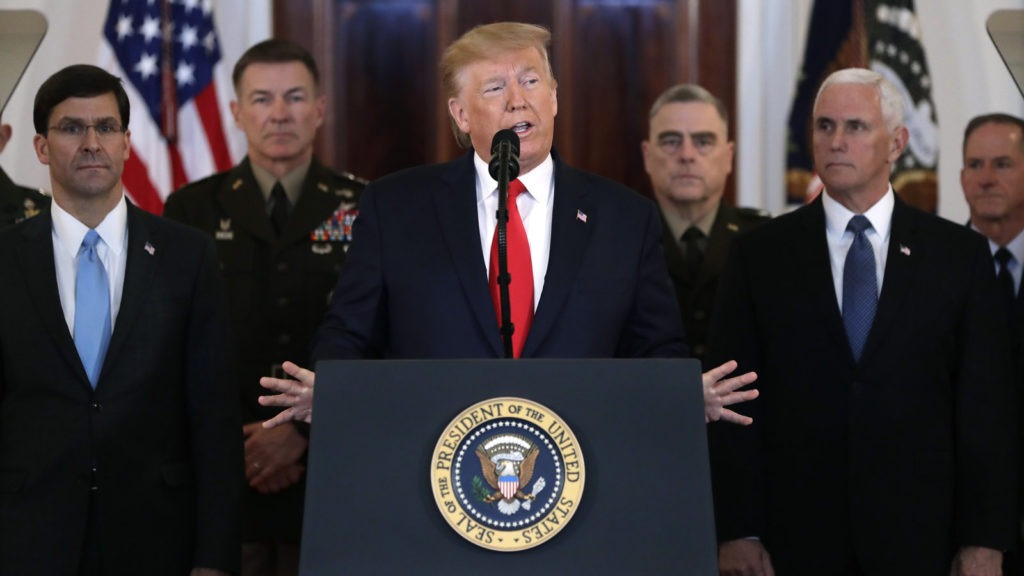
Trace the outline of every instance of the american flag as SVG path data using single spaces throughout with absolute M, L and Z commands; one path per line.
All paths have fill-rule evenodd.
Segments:
M 226 137 L 215 78 L 221 54 L 212 16 L 214 0 L 110 0 L 98 64 L 123 79 L 131 106 L 131 149 L 122 178 L 126 192 L 139 207 L 155 213 L 162 212 L 164 200 L 173 191 L 191 181 L 231 167 L 234 163 Z

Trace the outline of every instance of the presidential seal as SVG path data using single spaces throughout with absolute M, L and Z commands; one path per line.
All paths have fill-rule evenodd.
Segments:
M 483 401 L 466 409 L 448 424 L 438 441 L 433 454 L 430 481 L 436 503 L 449 525 L 462 537 L 479 546 L 493 550 L 510 552 L 528 549 L 550 540 L 570 521 L 579 505 L 584 486 L 585 472 L 583 456 L 574 434 L 561 418 L 545 406 L 521 398 L 503 397 Z

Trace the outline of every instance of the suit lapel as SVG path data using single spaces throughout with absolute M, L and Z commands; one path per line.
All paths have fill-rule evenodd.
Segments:
M 921 248 L 918 232 L 918 223 L 915 213 L 896 196 L 894 207 L 882 287 L 875 318 L 862 355 L 862 362 L 878 347 L 881 338 L 900 314 L 905 298 L 911 291 L 910 289 L 919 258 L 913 258 L 914 251 Z
M 554 170 L 554 200 L 551 228 L 549 260 L 542 293 L 530 331 L 524 346 L 523 358 L 534 355 L 555 323 L 563 304 L 573 287 L 591 235 L 591 230 L 595 223 L 589 225 L 577 216 L 580 212 L 595 220 L 600 217 L 584 185 L 580 183 L 576 172 L 556 158 Z
M 45 212 L 27 222 L 22 229 L 23 241 L 18 250 L 19 266 L 23 270 L 27 286 L 31 287 L 30 297 L 56 347 L 65 358 L 78 376 L 83 386 L 90 389 L 90 383 L 79 356 L 64 316 L 57 283 L 52 238 L 52 220 L 49 212 Z
M 820 196 L 816 200 L 796 213 L 801 219 L 801 231 L 795 246 L 808 246 L 807 250 L 798 249 L 793 251 L 795 261 L 790 273 L 802 275 L 807 274 L 809 285 L 807 293 L 813 296 L 807 310 L 816 310 L 823 314 L 821 320 L 828 336 L 844 351 L 852 364 L 853 359 L 838 303 L 832 272 L 830 254 L 826 234 L 826 225 L 823 205 Z
M 127 220 L 128 236 L 125 273 L 120 306 L 110 343 L 104 362 L 104 369 L 101 373 L 99 386 L 104 384 L 102 375 L 123 349 L 133 326 L 137 322 L 147 297 L 150 293 L 155 271 L 160 260 L 163 256 L 165 247 L 161 245 L 160 238 L 154 235 L 145 221 L 146 215 L 129 202 Z
M 251 169 L 250 162 L 248 158 L 232 170 L 225 182 L 224 187 L 217 192 L 218 200 L 230 216 L 229 227 L 245 230 L 268 244 L 274 244 L 276 237 L 272 225 L 266 213 L 265 202 Z
M 738 219 L 735 210 L 727 206 L 722 201 L 719 205 L 710 234 L 707 240 L 707 250 L 704 256 L 702 266 L 695 284 L 701 288 L 712 280 L 720 277 L 723 271 L 731 244 L 731 238 L 737 235 L 739 231 Z
M 494 306 L 489 291 L 486 267 L 482 255 L 475 193 L 476 179 L 472 149 L 461 159 L 451 163 L 441 177 L 442 185 L 433 188 L 433 197 L 442 237 L 452 257 L 452 261 L 470 308 L 495 355 L 501 358 L 503 351 Z

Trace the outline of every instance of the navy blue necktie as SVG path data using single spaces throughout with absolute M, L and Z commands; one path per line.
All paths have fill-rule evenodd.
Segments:
M 846 256 L 843 275 L 843 322 L 854 359 L 859 360 L 872 325 L 877 306 L 877 283 L 874 251 L 864 232 L 872 227 L 870 222 L 864 215 L 855 215 L 848 223 L 847 230 L 854 234 L 853 242 Z
M 1009 268 L 1009 265 L 1013 257 L 1012 253 L 1004 247 L 1000 247 L 993 256 L 999 267 L 997 277 L 1008 311 L 1012 311 L 1014 307 L 1014 303 L 1016 298 L 1014 280 Z
M 107 274 L 96 250 L 100 237 L 95 230 L 90 229 L 83 241 L 79 251 L 76 276 L 75 301 L 74 341 L 92 387 L 96 387 L 111 335 L 110 300 Z

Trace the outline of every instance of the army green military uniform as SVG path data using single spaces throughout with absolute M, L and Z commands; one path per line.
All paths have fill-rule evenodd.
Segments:
M 359 196 L 365 184 L 352 176 L 333 171 L 313 160 L 305 177 L 300 194 L 279 237 L 275 232 L 248 158 L 234 168 L 186 186 L 169 197 L 163 215 L 201 229 L 215 238 L 220 265 L 227 290 L 233 334 L 233 345 L 243 424 L 271 418 L 278 410 L 258 405 L 257 397 L 267 392 L 258 384 L 261 376 L 282 376 L 279 365 L 287 359 L 308 367 L 309 343 L 323 320 L 351 239 L 351 227 L 356 215 Z M 268 540 L 299 542 L 305 480 L 277 494 L 262 495 L 248 487 L 246 496 L 243 535 L 245 541 Z
M 703 361 L 707 351 L 708 333 L 720 276 L 725 266 L 730 244 L 735 236 L 748 229 L 769 219 L 765 212 L 753 209 L 728 206 L 723 202 L 719 206 L 707 241 L 707 245 L 699 271 L 695 274 L 688 271 L 684 263 L 679 239 L 673 237 L 669 226 L 663 222 L 664 236 L 664 248 L 668 269 L 676 291 L 685 331 L 685 338 L 692 356 Z M 712 367 L 704 366 L 705 371 Z
M 36 215 L 41 211 L 49 209 L 51 199 L 36 190 L 15 184 L 1 168 L 0 170 L 0 228 L 6 227 Z

